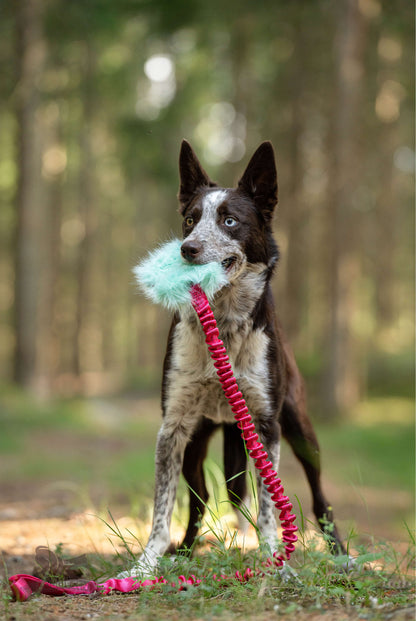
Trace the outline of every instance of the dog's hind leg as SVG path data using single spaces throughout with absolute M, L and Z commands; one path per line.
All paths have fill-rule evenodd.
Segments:
M 344 547 L 334 521 L 332 508 L 326 499 L 323 492 L 321 482 L 320 451 L 318 441 L 312 425 L 303 407 L 304 399 L 298 405 L 289 393 L 283 405 L 280 420 L 283 437 L 287 440 L 304 470 L 312 493 L 314 513 L 321 529 L 324 534 L 332 554 L 347 554 Z
M 244 532 L 248 529 L 248 522 L 242 511 L 243 506 L 248 507 L 249 499 L 247 493 L 246 473 L 247 467 L 247 455 L 243 440 L 241 436 L 241 432 L 236 423 L 226 424 L 223 425 L 223 448 L 224 470 L 228 496 L 236 512 L 240 529 Z
M 209 495 L 206 487 L 203 467 L 203 463 L 206 457 L 209 441 L 212 435 L 219 425 L 206 418 L 202 418 L 185 449 L 182 472 L 189 487 L 189 492 L 190 512 L 188 526 L 183 540 L 179 547 L 171 546 L 170 551 L 174 551 L 185 552 L 191 550 L 199 529 L 199 523 L 204 513 L 206 505 Z

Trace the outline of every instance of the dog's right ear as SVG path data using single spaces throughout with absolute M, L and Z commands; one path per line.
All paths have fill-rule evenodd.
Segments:
M 179 212 L 183 213 L 189 203 L 197 192 L 200 187 L 213 187 L 217 185 L 210 179 L 200 163 L 189 142 L 183 139 L 181 146 L 179 162 L 180 186 L 178 196 L 180 203 Z
M 274 151 L 271 142 L 267 141 L 261 144 L 255 152 L 250 161 L 238 184 L 239 189 L 250 196 L 254 201 L 255 205 L 267 221 L 271 220 L 278 198 L 277 176 Z

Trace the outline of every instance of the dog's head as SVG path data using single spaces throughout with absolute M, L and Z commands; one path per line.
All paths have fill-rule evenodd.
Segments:
M 181 249 L 183 257 L 190 262 L 200 264 L 212 261 L 220 262 L 226 270 L 230 281 L 243 272 L 247 264 L 263 264 L 271 268 L 277 259 L 277 248 L 272 236 L 271 223 L 274 210 L 277 203 L 277 177 L 273 147 L 270 142 L 262 142 L 252 157 L 236 188 L 221 188 L 208 177 L 189 143 L 185 139 L 182 143 L 179 161 L 180 179 L 180 188 L 178 197 L 180 202 L 180 212 L 183 217 L 183 235 L 184 239 Z

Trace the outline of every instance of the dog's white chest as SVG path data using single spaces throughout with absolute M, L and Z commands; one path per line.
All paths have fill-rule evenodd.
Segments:
M 172 365 L 169 371 L 170 393 L 171 397 L 180 393 L 189 395 L 189 409 L 195 409 L 195 414 L 200 414 L 217 422 L 233 422 L 233 415 L 224 395 L 212 360 L 209 354 L 201 327 L 197 325 L 191 325 L 186 321 L 181 321 L 175 328 L 172 345 Z M 249 408 L 253 411 L 267 412 L 269 408 L 267 398 L 269 378 L 267 355 L 269 340 L 266 334 L 261 330 L 253 330 L 248 328 L 224 336 L 224 341 L 231 364 L 238 383 Z

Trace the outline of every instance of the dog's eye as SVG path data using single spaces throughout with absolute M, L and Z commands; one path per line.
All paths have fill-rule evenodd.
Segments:
M 229 216 L 225 218 L 224 222 L 225 226 L 230 227 L 232 227 L 236 225 L 237 224 L 237 220 L 233 217 Z
M 190 226 L 189 227 L 193 225 L 194 221 L 195 220 L 191 217 L 189 216 L 185 218 L 185 222 L 186 226 Z

